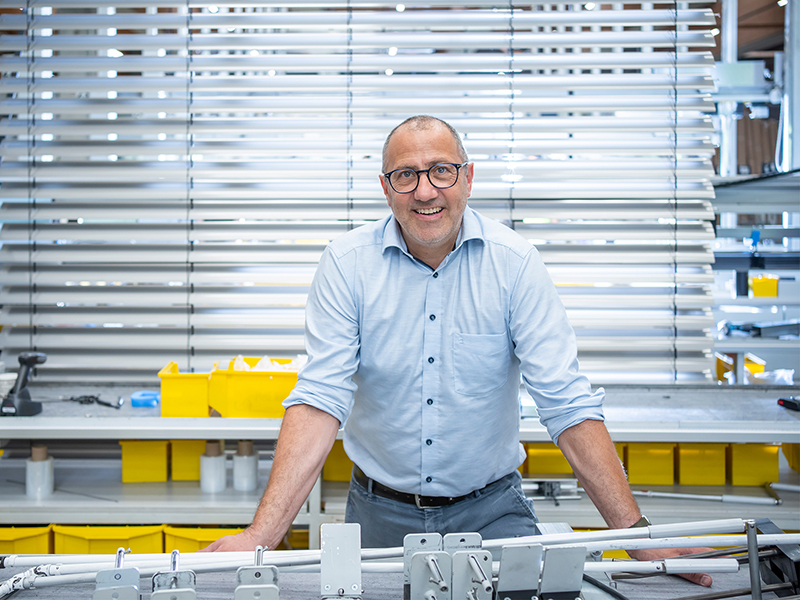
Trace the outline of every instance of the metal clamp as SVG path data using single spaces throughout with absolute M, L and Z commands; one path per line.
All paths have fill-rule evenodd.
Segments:
M 171 570 L 166 572 L 160 572 L 155 574 L 152 579 L 153 585 L 153 591 L 151 596 L 151 600 L 196 600 L 196 576 L 194 572 L 189 570 L 179 571 L 179 550 L 173 550 L 171 554 Z
M 248 567 L 240 567 L 237 571 L 237 586 L 234 592 L 234 600 L 279 600 L 279 594 L 278 579 L 279 575 L 278 568 L 274 566 L 263 566 L 263 547 L 257 546 L 254 553 L 254 566 Z
M 140 600 L 139 583 L 139 571 L 136 567 L 123 568 L 124 554 L 131 552 L 121 547 L 116 551 L 115 568 L 98 571 L 96 578 L 96 587 L 91 600 Z
M 583 577 L 586 553 L 586 547 L 566 547 L 562 548 L 552 547 L 545 547 L 544 554 L 539 597 L 543 600 L 579 600 Z

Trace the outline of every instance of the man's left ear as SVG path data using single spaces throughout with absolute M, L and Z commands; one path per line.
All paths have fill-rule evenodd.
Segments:
M 474 163 L 470 162 L 466 167 L 466 172 L 468 187 L 468 193 L 471 193 L 472 184 L 474 175 Z

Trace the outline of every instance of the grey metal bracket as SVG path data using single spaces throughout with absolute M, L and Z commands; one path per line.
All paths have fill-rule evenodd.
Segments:
M 196 600 L 196 576 L 194 572 L 189 570 L 179 570 L 179 552 L 175 549 L 171 555 L 171 570 L 169 571 L 156 573 L 153 577 L 153 591 L 149 600 Z
M 416 552 L 411 558 L 410 579 L 410 600 L 452 600 L 451 588 L 452 574 L 452 557 L 446 552 L 442 551 Z
M 115 568 L 99 571 L 96 576 L 96 587 L 91 600 L 140 600 L 141 596 L 139 590 L 139 570 L 133 567 L 129 568 L 123 568 L 124 553 L 131 551 L 120 548 L 116 552 Z
M 446 534 L 443 539 L 443 550 L 447 552 L 452 556 L 458 551 L 480 549 L 482 548 L 482 539 L 481 534 L 474 532 L 468 533 L 456 533 Z
M 489 550 L 474 550 L 456 551 L 452 557 L 452 596 L 453 600 L 491 600 L 493 591 L 492 576 L 492 555 Z
M 576 600 L 580 598 L 586 553 L 586 547 L 549 548 L 545 547 L 544 552 L 540 590 L 540 600 Z
M 263 566 L 263 548 L 259 545 L 254 552 L 254 566 L 242 566 L 237 571 L 237 586 L 234 592 L 234 600 L 279 600 L 279 589 L 278 584 L 279 574 L 277 566 Z
M 320 586 L 322 598 L 353 599 L 360 599 L 362 593 L 361 570 L 361 550 L 360 527 L 359 523 L 348 523 L 342 524 L 326 523 L 321 525 L 321 557 L 320 561 L 321 581 Z
M 442 537 L 439 533 L 422 533 L 418 534 L 407 534 L 404 538 L 404 600 L 410 600 L 410 582 L 411 560 L 413 555 L 418 552 L 432 552 L 441 551 L 443 542 Z
M 543 553 L 543 546 L 538 544 L 516 546 L 512 545 L 502 547 L 497 587 L 497 600 L 531 600 L 538 597 L 539 583 Z

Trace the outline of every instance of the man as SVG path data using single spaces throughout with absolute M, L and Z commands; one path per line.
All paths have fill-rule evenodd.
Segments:
M 539 415 L 610 528 L 626 528 L 643 521 L 602 418 L 602 391 L 592 394 L 588 381 L 578 373 L 576 339 L 538 252 L 517 233 L 467 208 L 474 172 L 458 135 L 446 122 L 425 115 L 407 119 L 390 133 L 384 146 L 381 184 L 393 216 L 357 229 L 333 241 L 323 254 L 307 303 L 305 343 L 310 358 L 288 400 L 269 483 L 250 527 L 240 534 L 219 539 L 207 550 L 246 550 L 258 544 L 275 547 L 290 526 L 318 476 L 341 423 L 345 424 L 344 447 L 355 464 L 345 519 L 361 523 L 363 546 L 400 546 L 405 533 L 478 531 L 485 539 L 535 533 L 533 508 L 522 493 L 517 468 L 524 458 L 519 441 L 519 373 L 538 406 Z M 636 558 L 651 559 L 686 551 L 639 551 Z M 686 577 L 709 586 L 710 576 L 698 574 Z

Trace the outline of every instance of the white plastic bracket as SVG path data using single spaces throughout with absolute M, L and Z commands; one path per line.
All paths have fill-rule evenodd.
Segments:
M 446 534 L 443 539 L 443 550 L 453 556 L 456 552 L 466 550 L 476 550 L 482 548 L 482 538 L 480 534 L 476 532 L 468 533 L 456 533 Z
M 337 524 L 333 523 L 326 523 L 321 525 L 321 557 L 320 561 L 321 581 L 321 596 L 324 600 L 328 598 L 345 599 L 360 599 L 362 593 L 361 570 L 361 552 L 360 525 L 356 523 Z
M 169 571 L 156 573 L 153 577 L 153 591 L 149 600 L 196 600 L 196 576 L 194 572 L 189 570 L 179 570 L 179 551 L 173 550 L 171 557 L 171 570 Z
M 254 552 L 254 566 L 246 567 L 240 567 L 237 571 L 237 586 L 234 592 L 234 600 L 279 600 L 279 588 L 278 583 L 279 575 L 278 568 L 274 566 L 263 566 L 263 548 L 259 545 Z
M 492 578 L 492 556 L 490 550 L 474 550 L 456 551 L 452 557 L 453 562 L 452 595 L 453 599 L 486 600 L 491 600 L 493 591 Z
M 96 578 L 96 587 L 91 600 L 140 600 L 139 583 L 139 571 L 136 567 L 128 568 L 123 568 L 124 554 L 131 551 L 119 548 L 116 554 L 115 568 L 98 571 Z
M 452 557 L 445 551 L 425 551 L 413 554 L 411 558 L 410 579 L 410 600 L 451 600 L 452 562 Z
M 413 555 L 418 552 L 432 552 L 441 551 L 443 542 L 442 537 L 439 533 L 427 533 L 423 534 L 407 534 L 404 538 L 404 600 L 410 600 L 410 582 L 411 560 Z

